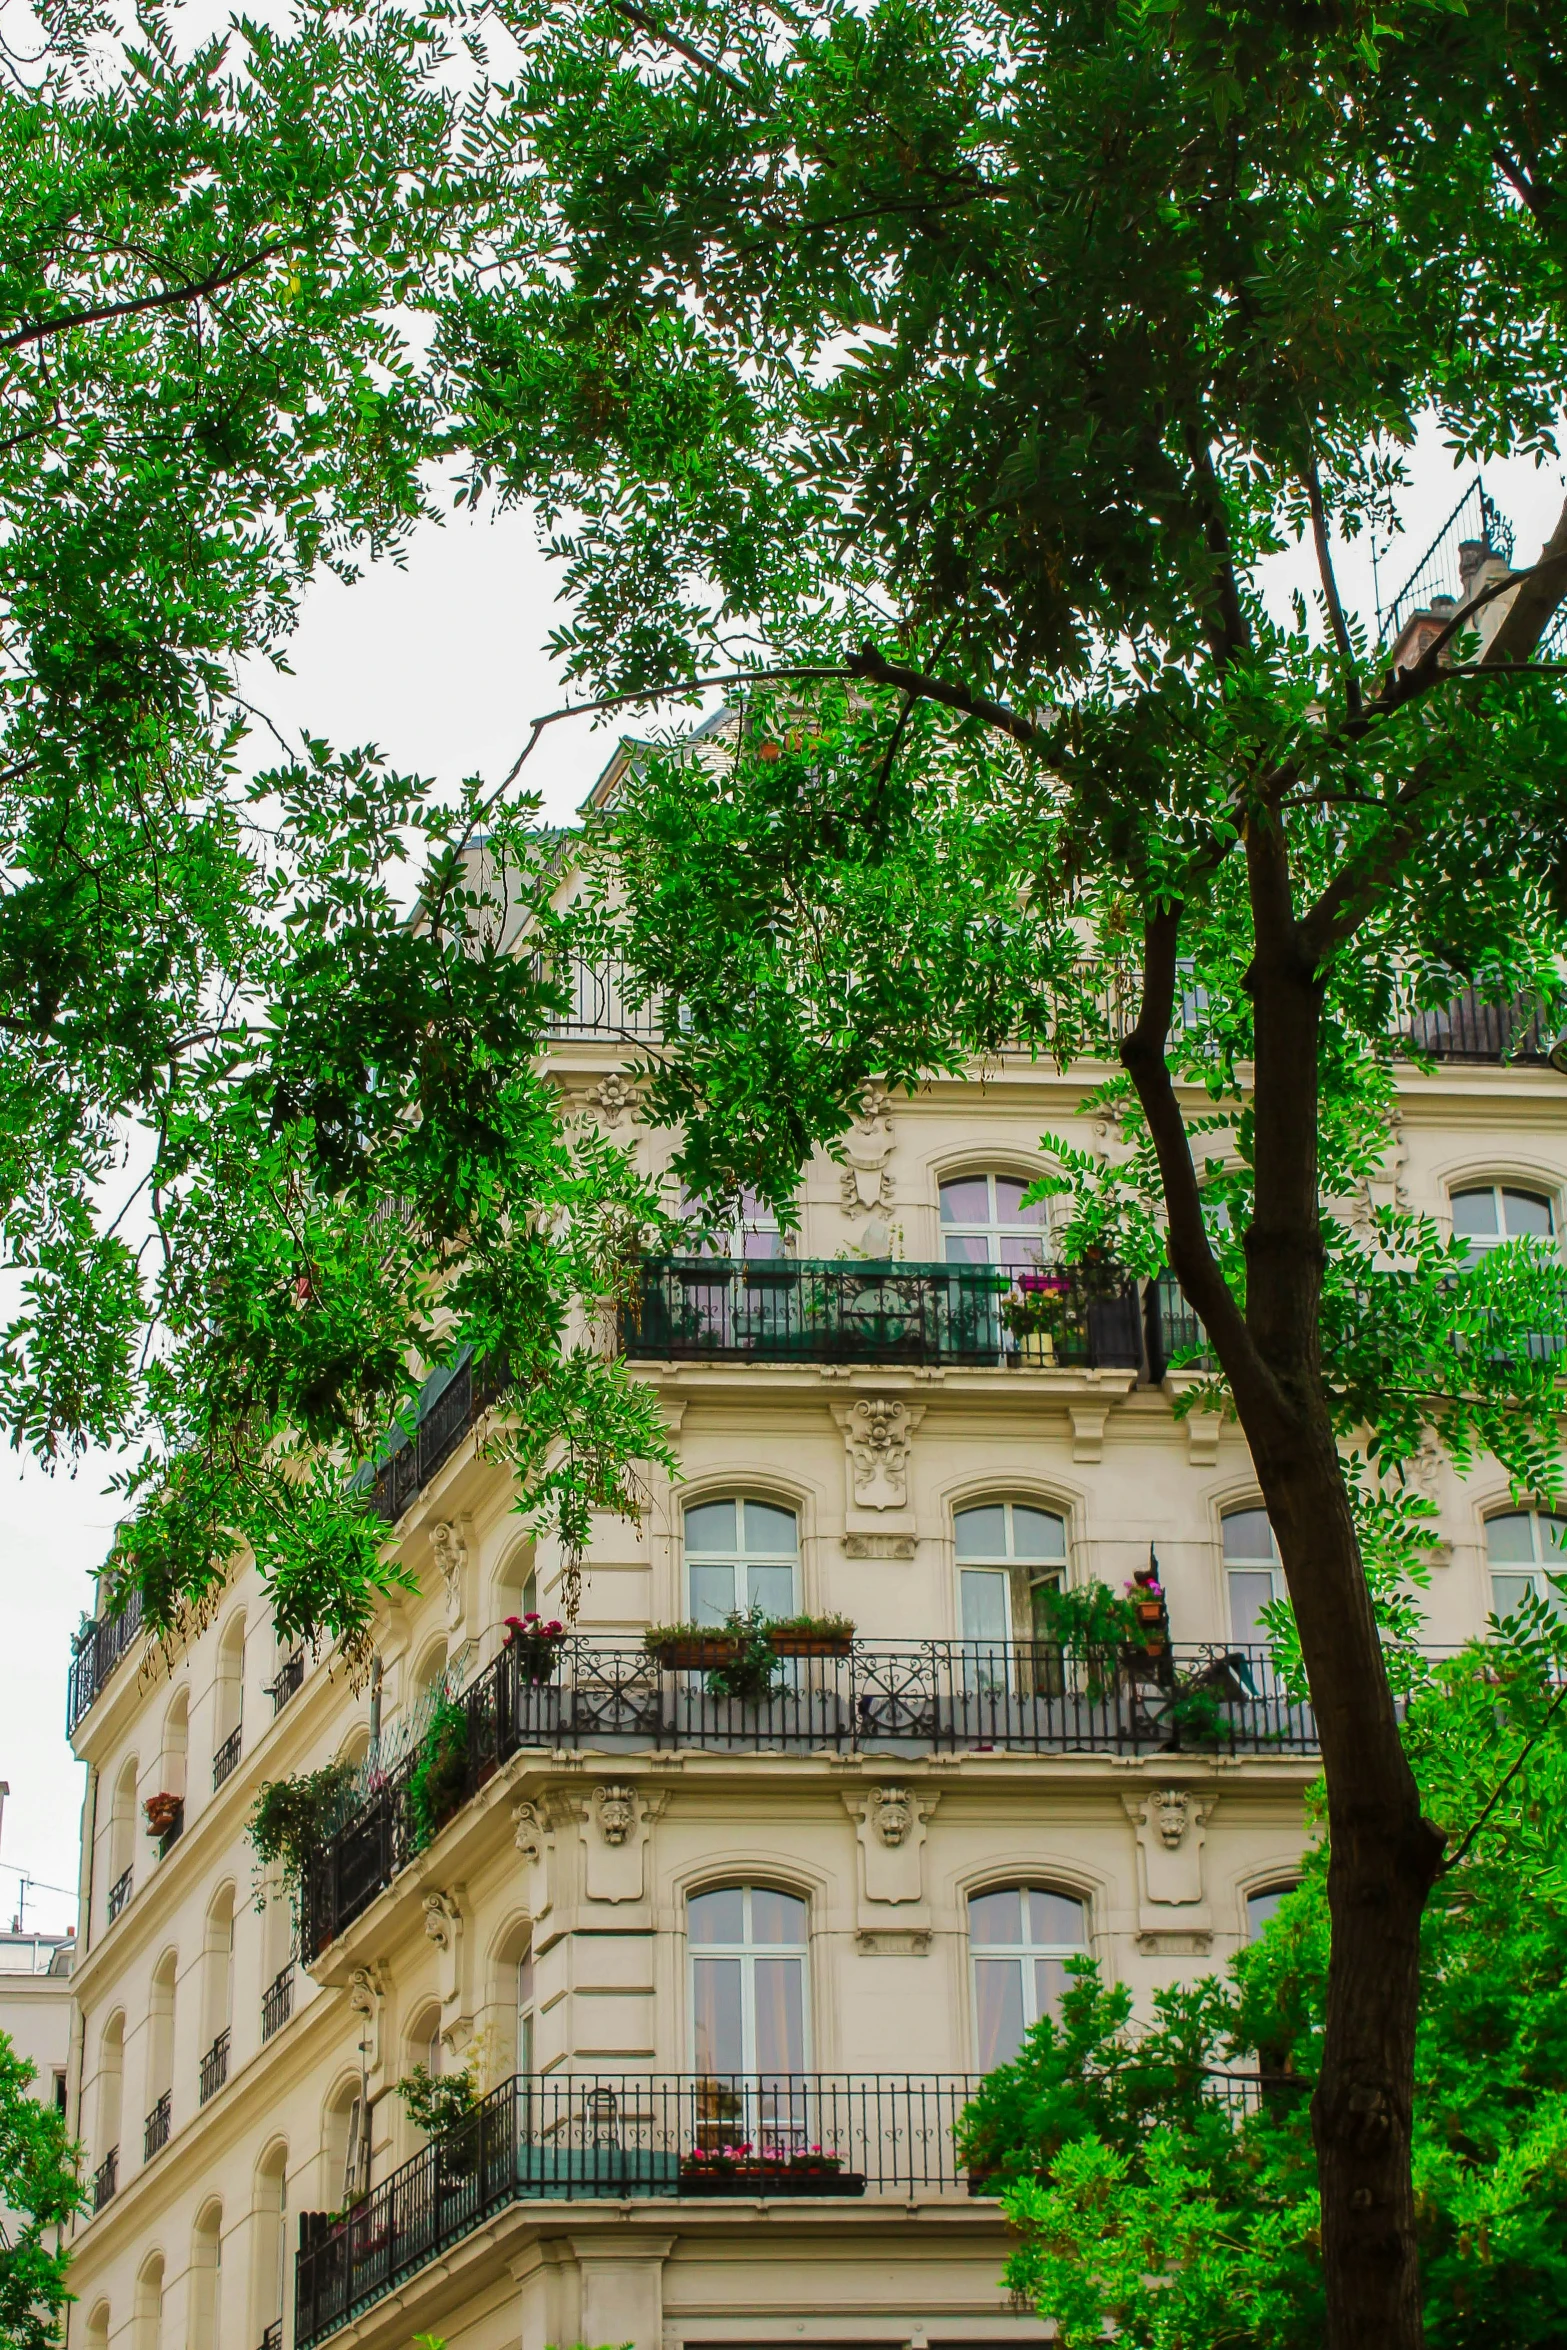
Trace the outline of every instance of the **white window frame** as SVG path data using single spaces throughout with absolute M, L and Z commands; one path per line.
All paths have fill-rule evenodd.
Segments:
M 1220 1528 L 1221 1555 L 1225 1576 L 1225 1639 L 1244 1645 L 1256 1635 L 1244 1635 L 1236 1629 L 1232 1584 L 1232 1576 L 1240 1573 L 1255 1574 L 1267 1570 L 1271 1576 L 1271 1598 L 1276 1600 L 1285 1595 L 1285 1581 L 1275 1533 L 1268 1520 L 1270 1550 L 1267 1555 L 1231 1555 L 1224 1529 L 1233 1518 L 1248 1514 L 1267 1515 L 1261 1500 L 1235 1502 L 1221 1511 Z
M 1038 1583 L 1066 1584 L 1069 1569 L 1070 1531 L 1065 1513 L 1034 1500 L 1015 1501 L 1009 1497 L 972 1498 L 953 1510 L 954 1557 L 958 1578 L 959 1633 L 964 1641 L 988 1642 L 990 1636 L 969 1631 L 963 1581 L 969 1574 L 1003 1578 L 1007 1597 L 1005 1644 L 1010 1647 L 1016 1637 L 1017 1584 L 1026 1577 L 1029 1593 Z M 970 1513 L 999 1507 L 1003 1509 L 1005 1548 L 1002 1553 L 962 1555 L 959 1550 L 958 1525 Z M 1020 1508 L 1060 1525 L 1063 1547 L 1059 1559 L 1021 1556 L 1016 1549 L 1014 1511 Z M 1023 1638 L 1034 1638 L 1031 1615 Z
M 763 2075 L 757 2060 L 756 2030 L 755 1962 L 759 1959 L 795 1959 L 799 1961 L 801 2074 L 812 2071 L 812 2024 L 810 1986 L 811 1911 L 808 1899 L 791 1887 L 746 1883 L 698 1887 L 686 1896 L 687 1988 L 692 2072 L 702 2070 L 696 2046 L 697 1992 L 696 1967 L 700 1960 L 740 1960 L 742 2061 L 737 2077 L 751 2080 Z M 736 1891 L 743 1895 L 742 1939 L 739 1943 L 696 1942 L 690 1932 L 690 1904 L 714 1893 Z M 799 1944 L 756 1941 L 752 1933 L 752 1898 L 757 1891 L 777 1894 L 800 1903 L 805 1912 L 805 1939 Z M 730 2076 L 716 2073 L 709 2077 L 722 2079 Z
M 683 1571 L 687 1613 L 692 1620 L 698 1620 L 692 1581 L 692 1566 L 729 1566 L 734 1572 L 734 1605 L 743 1614 L 750 1605 L 750 1570 L 754 1567 L 778 1568 L 787 1562 L 791 1568 L 791 1601 L 788 1608 L 774 1613 L 793 1614 L 801 1608 L 801 1544 L 800 1511 L 792 1504 L 763 1494 L 721 1492 L 693 1497 L 684 1504 L 681 1520 Z M 685 1530 L 689 1512 L 724 1501 L 732 1504 L 736 1512 L 737 1543 L 733 1551 L 691 1551 Z M 791 1515 L 794 1525 L 793 1553 L 753 1551 L 746 1544 L 744 1511 L 750 1502 Z
M 1037 1203 L 1038 1222 L 1014 1222 L 1002 1216 L 997 1203 L 996 1186 L 998 1179 L 1028 1185 L 1036 1179 L 1001 1168 L 948 1173 L 939 1180 L 937 1210 L 942 1260 L 950 1263 L 976 1260 L 947 1256 L 948 1239 L 981 1238 L 985 1243 L 985 1262 L 1004 1264 L 1004 1241 L 1025 1241 L 1036 1246 L 1041 1269 L 1052 1260 L 1052 1236 L 1047 1202 Z M 948 1218 L 943 1214 L 942 1195 L 950 1184 L 984 1182 L 987 1193 L 987 1215 L 984 1219 Z M 1028 1270 L 1026 1264 L 1013 1269 Z
M 1556 1512 L 1530 1507 L 1523 1509 L 1500 1509 L 1489 1512 L 1484 1520 L 1487 1557 L 1487 1570 L 1492 1606 L 1490 1612 L 1501 1618 L 1504 1612 L 1495 1604 L 1497 1580 L 1528 1581 L 1535 1595 L 1559 1612 L 1567 1613 L 1567 1602 L 1545 1579 L 1548 1573 L 1567 1575 L 1567 1539 L 1562 1548 L 1553 1549 L 1543 1535 L 1543 1524 L 1559 1525 L 1567 1538 L 1567 1511 Z M 1530 1526 L 1532 1559 L 1507 1562 L 1490 1558 L 1490 1527 L 1501 1520 L 1527 1519 Z
M 1500 1177 L 1483 1180 L 1457 1180 L 1448 1187 L 1449 1222 L 1455 1239 L 1463 1243 L 1472 1258 L 1517 1238 L 1533 1238 L 1554 1246 L 1559 1244 L 1557 1201 L 1551 1188 L 1538 1182 Z M 1458 1232 L 1453 1209 L 1458 1198 L 1489 1192 L 1495 1205 L 1498 1229 L 1493 1234 L 1470 1234 Z M 1512 1194 L 1544 1206 L 1550 1226 L 1545 1235 L 1513 1234 L 1506 1229 L 1506 1201 Z
M 1030 1879 L 971 1887 L 965 1900 L 965 1931 L 968 1944 L 975 2061 L 982 2069 L 985 2061 L 979 2040 L 982 2007 L 977 1969 L 981 1963 L 1011 1962 L 1021 1973 L 1024 2035 L 1040 2018 L 1035 1960 L 1087 1958 L 1092 1954 L 1092 1931 L 1089 1901 L 1082 1894 L 1064 1886 Z M 1082 1919 L 1082 1940 L 1074 1944 L 1035 1942 L 1028 1938 L 1028 1904 L 1024 1896 L 1035 1891 L 1076 1903 Z M 972 1925 L 972 1903 L 998 1893 L 1018 1893 L 1025 1938 L 1016 1944 L 975 1943 Z M 1010 2062 L 1013 2058 L 996 2058 L 996 2063 Z

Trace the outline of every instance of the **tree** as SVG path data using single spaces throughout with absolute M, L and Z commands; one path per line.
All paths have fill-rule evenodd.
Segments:
M 1249 2350 L 1312 2350 L 1324 2324 L 1319 2215 L 1306 2097 L 1321 2065 L 1328 1938 L 1325 1851 L 1309 1856 L 1303 1883 L 1221 1981 L 1214 1979 L 1160 1994 L 1151 2031 L 1129 2031 L 1127 1993 L 1104 1991 L 1086 1966 L 1055 2019 L 1035 2027 L 1017 2061 L 989 2078 L 965 2120 L 965 2155 L 1001 2192 L 1021 2239 L 1007 2278 L 1057 2324 L 1069 2350 L 1101 2342 L 1106 2320 L 1137 2350 L 1203 2350 L 1220 2338 Z M 1502 1650 L 1472 1651 L 1426 1678 L 1410 1702 L 1406 1741 L 1426 1810 L 1462 1847 L 1462 1860 L 1440 1881 L 1423 1921 L 1414 2164 L 1427 2336 L 1439 2350 L 1520 2350 L 1558 2340 L 1567 2280 L 1567 1928 L 1561 1853 L 1567 1826 L 1567 1751 L 1559 1698 L 1560 1638 L 1531 1641 L 1519 1629 Z
M 567 1129 L 535 1063 L 558 990 L 549 960 L 556 849 L 515 796 L 487 817 L 478 785 L 445 790 L 389 772 L 376 753 L 305 742 L 258 778 L 244 772 L 245 666 L 281 661 L 308 580 L 393 553 L 422 514 L 444 433 L 418 348 L 425 314 L 506 217 L 509 163 L 476 140 L 486 87 L 447 7 L 301 5 L 280 29 L 251 20 L 182 50 L 177 19 L 147 11 L 123 48 L 94 12 L 61 4 L 41 60 L 0 73 L 0 864 L 0 1220 L 24 1301 L 0 1348 L 0 1419 L 46 1461 L 98 1444 L 141 1444 L 106 1591 L 115 1609 L 139 1586 L 152 1628 L 176 1638 L 248 1548 L 269 1582 L 279 1634 L 362 1644 L 376 1593 L 400 1573 L 353 1474 L 435 1366 L 469 1348 L 489 1359 L 524 1495 L 580 1550 L 592 1505 L 636 1507 L 632 1462 L 660 1442 L 648 1403 L 571 1319 L 614 1291 L 624 1220 L 650 1212 L 623 1156 Z M 512 951 L 531 924 L 539 956 Z
M 59 2232 L 86 2201 L 78 2176 L 78 2150 L 68 2138 L 63 2115 L 30 2094 L 37 2068 L 17 2054 L 8 2036 L 0 2032 L 0 2343 L 8 2350 L 50 2350 L 61 2339 L 57 2320 L 69 2297 L 65 2281 L 69 2256 L 60 2245 Z
M 837 1141 L 869 1076 L 907 1085 L 1013 1042 L 1121 1064 L 1094 1103 L 1124 1137 L 1108 1169 L 1062 1145 L 1070 1253 L 1099 1243 L 1145 1274 L 1168 1260 L 1201 1318 L 1275 1525 L 1322 1740 L 1331 1836 L 1332 1957 L 1314 2114 L 1332 2350 L 1420 2339 L 1411 2148 L 1419 1919 L 1443 1858 L 1398 1738 L 1377 1613 L 1421 1556 L 1419 1512 L 1399 1472 L 1428 1427 L 1462 1466 L 1488 1447 L 1530 1491 L 1560 1489 L 1555 1356 L 1528 1334 L 1562 1330 L 1560 1270 L 1519 1246 L 1473 1267 L 1419 1218 L 1348 1212 L 1381 1155 L 1398 1039 L 1464 985 L 1557 1015 L 1567 895 L 1564 719 L 1556 670 L 1533 656 L 1567 585 L 1566 519 L 1481 650 L 1478 598 L 1415 665 L 1393 673 L 1338 589 L 1331 544 L 1391 514 L 1418 418 L 1434 410 L 1457 454 L 1549 449 L 1562 390 L 1560 74 L 1553 21 L 1537 10 L 1110 8 L 1079 0 L 1045 14 L 960 0 L 833 0 L 804 19 L 725 0 L 667 11 L 521 0 L 506 11 L 524 51 L 508 120 L 536 159 L 516 264 L 456 287 L 440 350 L 473 454 L 473 492 L 539 498 L 576 607 L 557 644 L 599 705 L 743 676 L 733 753 L 647 755 L 604 839 L 620 949 L 682 1012 L 653 1073 L 655 1114 L 683 1127 L 680 1173 L 704 1195 L 751 1184 L 783 1211 L 808 1150 Z M 1299 538 L 1316 550 L 1320 590 L 1279 622 L 1261 592 L 1265 557 Z

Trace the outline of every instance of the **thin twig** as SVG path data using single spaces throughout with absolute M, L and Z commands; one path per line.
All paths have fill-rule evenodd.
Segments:
M 1564 1680 L 1534 1733 L 1526 1742 L 1456 1850 L 1442 1861 L 1438 1874 L 1444 1876 L 1452 1871 L 1466 1856 L 1508 1787 L 1543 1736 L 1555 1714 L 1567 1698 L 1567 1680 Z

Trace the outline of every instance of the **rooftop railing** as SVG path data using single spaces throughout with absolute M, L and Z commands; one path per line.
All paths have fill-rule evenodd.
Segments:
M 74 1638 L 68 1678 L 67 1735 L 72 1735 L 128 1649 L 135 1643 L 142 1627 L 142 1602 L 139 1588 L 131 1589 L 124 1612 L 96 1618 L 84 1626 Z
M 872 1646 L 855 1641 L 844 1654 L 778 1658 L 766 1695 L 732 1696 L 709 1666 L 673 1667 L 640 1647 L 572 1637 L 539 1666 L 506 1648 L 455 1702 L 460 1729 L 449 1718 L 366 1795 L 312 1856 L 301 1886 L 300 1947 L 307 1964 L 317 1957 L 479 1792 L 508 1758 L 523 1749 L 704 1750 L 735 1754 L 873 1753 L 887 1758 L 953 1752 L 1314 1755 L 1315 1719 L 1280 1683 L 1265 1646 L 1209 1644 L 1075 1656 L 1052 1643 L 936 1640 Z
M 316 2212 L 301 2214 L 294 2317 L 296 2350 L 310 2350 L 505 2208 L 520 2203 L 640 2198 L 801 2197 L 888 2200 L 985 2192 L 960 2169 L 952 2131 L 978 2085 L 977 2075 L 793 2074 L 767 2075 L 557 2075 L 509 2079 L 483 2099 L 472 2116 L 402 2165 L 340 2221 Z
M 1141 1367 L 1142 1345 L 1137 1284 L 1114 1265 L 1021 1273 L 989 1264 L 649 1256 L 641 1264 L 637 1291 L 622 1312 L 621 1339 L 627 1358 L 646 1361 L 713 1360 L 902 1364 L 927 1366 Z

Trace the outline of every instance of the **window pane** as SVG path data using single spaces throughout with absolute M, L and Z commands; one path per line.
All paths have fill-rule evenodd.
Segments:
M 741 2003 L 742 1961 L 738 1958 L 697 1958 L 693 1968 L 695 2061 L 698 2072 L 735 2073 L 745 2071 Z
M 702 1944 L 740 1944 L 744 1939 L 743 1890 L 738 1887 L 725 1887 L 693 1896 L 688 1901 L 688 1926 L 691 1941 Z
M 1004 1571 L 967 1570 L 960 1576 L 963 1637 L 967 1640 L 1006 1644 L 1011 1630 L 1010 1590 L 1009 1579 Z
M 958 1558 L 1002 1558 L 1006 1556 L 1005 1512 L 1003 1505 L 997 1504 L 963 1510 L 954 1517 L 956 1551 Z
M 1058 2015 L 1062 1996 L 1070 1986 L 1071 1981 L 1066 1972 L 1066 1962 L 1059 1958 L 1045 1958 L 1034 1961 L 1035 1985 L 1035 2018 Z
M 775 1229 L 754 1230 L 747 1227 L 740 1235 L 739 1255 L 742 1261 L 766 1261 L 782 1259 L 786 1253 L 783 1236 Z
M 1035 1239 L 1021 1235 L 1002 1236 L 999 1248 L 999 1260 L 1002 1265 L 1015 1269 L 1033 1269 L 1042 1266 L 1045 1261 L 1043 1238 Z
M 745 1548 L 750 1555 L 760 1554 L 793 1556 L 797 1549 L 797 1522 L 793 1511 L 752 1500 L 745 1503 Z
M 1494 1190 L 1490 1187 L 1455 1192 L 1450 1196 L 1454 1233 L 1458 1236 L 1494 1237 L 1498 1234 L 1497 1205 Z
M 1292 1887 L 1280 1886 L 1248 1895 L 1246 1906 L 1248 1941 L 1254 1941 L 1259 1938 Z
M 1060 1641 L 1048 1605 L 1050 1595 L 1060 1588 L 1061 1578 L 1049 1577 L 1032 1582 L 1029 1591 L 1029 1609 L 1032 1638 L 1038 1643 L 1054 1643 Z
M 797 2073 L 804 2070 L 803 1997 L 803 1961 L 797 1958 L 758 1958 L 754 1963 L 755 2032 L 756 2071 Z
M 747 1606 L 760 1607 L 768 1616 L 783 1618 L 794 1613 L 794 1571 L 792 1565 L 751 1565 L 747 1572 Z
M 1554 1229 L 1549 1201 L 1543 1196 L 1517 1190 L 1503 1189 L 1503 1210 L 1507 1234 L 1512 1237 L 1530 1236 L 1549 1237 Z
M 732 1554 L 736 1548 L 736 1504 L 732 1499 L 691 1506 L 684 1514 L 686 1550 Z
M 1537 1517 L 1540 1557 L 1551 1572 L 1560 1572 L 1567 1563 L 1567 1518 L 1543 1513 Z
M 940 1220 L 944 1223 L 982 1223 L 989 1220 L 989 1202 L 987 1182 L 983 1176 L 954 1181 L 940 1185 Z
M 1223 1550 L 1226 1558 L 1244 1560 L 1272 1560 L 1277 1556 L 1270 1523 L 1265 1510 L 1251 1509 L 1230 1512 L 1223 1518 Z
M 1231 1570 L 1228 1577 L 1230 1598 L 1231 1636 L 1238 1643 L 1262 1642 L 1269 1636 L 1260 1621 L 1262 1609 L 1271 1603 L 1274 1593 L 1273 1577 L 1270 1571 Z
M 981 2071 L 1009 2062 L 1017 2054 L 1023 2036 L 1022 1963 L 1019 1959 L 996 1960 L 977 1960 L 974 1969 L 976 2000 L 977 2052 Z
M 985 1263 L 989 1261 L 988 1243 L 984 1236 L 949 1233 L 944 1239 L 944 1261 L 951 1263 Z
M 969 1904 L 969 1928 L 971 1942 L 976 1946 L 1018 1945 L 1023 1940 L 1021 1894 L 1016 1887 L 971 1896 Z
M 1022 1559 L 1062 1561 L 1066 1556 L 1064 1520 L 1057 1515 L 1022 1505 L 1013 1505 L 1014 1554 Z
M 1528 1512 L 1517 1512 L 1493 1516 L 1486 1521 L 1487 1549 L 1492 1562 L 1532 1561 L 1535 1555 L 1532 1522 Z
M 692 1620 L 701 1625 L 720 1626 L 735 1608 L 735 1568 L 729 1565 L 705 1565 L 693 1563 L 690 1570 Z
M 1047 1219 L 1047 1203 L 1041 1200 L 1026 1208 L 1021 1204 L 1024 1192 L 1030 1187 L 1028 1183 L 1010 1177 L 998 1176 L 995 1181 L 998 1222 L 1045 1226 Z
M 762 1945 L 802 1946 L 807 1940 L 807 1910 L 805 1902 L 797 1897 L 768 1888 L 752 1888 L 752 1941 Z
M 1074 1898 L 1048 1890 L 1034 1888 L 1029 1890 L 1030 1938 L 1037 1945 L 1062 1945 L 1074 1948 L 1086 1947 L 1084 1904 Z
M 1521 1606 L 1533 1588 L 1533 1579 L 1526 1575 L 1504 1575 L 1492 1575 L 1492 1611 L 1499 1618 L 1506 1618 Z

